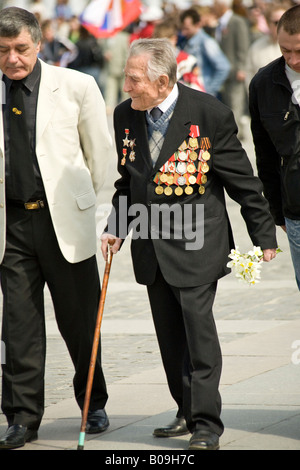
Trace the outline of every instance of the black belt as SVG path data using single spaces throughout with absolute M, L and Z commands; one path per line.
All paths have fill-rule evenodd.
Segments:
M 23 208 L 30 211 L 35 210 L 45 209 L 47 206 L 47 202 L 44 200 L 40 200 L 30 201 L 26 203 L 18 202 L 20 201 L 7 200 L 7 205 Z

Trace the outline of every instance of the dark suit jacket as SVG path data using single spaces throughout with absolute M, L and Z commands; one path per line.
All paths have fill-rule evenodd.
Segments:
M 166 281 L 176 287 L 192 287 L 212 282 L 230 272 L 226 266 L 230 251 L 234 244 L 230 223 L 226 210 L 224 188 L 233 199 L 239 203 L 253 244 L 264 249 L 277 247 L 274 222 L 269 212 L 269 205 L 262 195 L 262 184 L 253 174 L 251 165 L 236 136 L 236 125 L 231 111 L 212 96 L 196 91 L 179 84 L 179 96 L 175 109 L 158 161 L 153 169 L 148 143 L 147 126 L 144 112 L 136 111 L 131 108 L 131 100 L 125 101 L 116 108 L 114 118 L 116 146 L 119 158 L 119 170 L 121 177 L 116 183 L 116 192 L 113 198 L 113 204 L 118 218 L 125 215 L 124 204 L 120 208 L 120 196 L 126 196 L 129 206 L 140 204 L 149 211 L 149 235 L 151 231 L 151 206 L 178 204 L 182 210 L 186 204 L 193 211 L 194 225 L 197 206 L 204 205 L 204 242 L 202 247 L 196 250 L 187 248 L 189 240 L 184 236 L 180 239 L 157 239 L 156 231 L 154 239 L 140 239 L 134 236 L 131 244 L 133 261 L 137 282 L 148 285 L 154 282 L 158 262 Z M 208 163 L 210 170 L 207 174 L 206 192 L 203 196 L 199 194 L 197 184 L 193 195 L 169 196 L 156 194 L 155 189 L 157 185 L 153 180 L 159 170 L 178 149 L 184 140 L 188 141 L 191 125 L 198 125 L 200 130 L 199 145 L 202 138 L 209 138 L 211 158 Z M 125 129 L 129 129 L 129 140 L 135 139 L 135 161 L 130 161 L 127 154 L 126 164 L 122 165 L 125 134 Z M 124 234 L 120 233 L 121 228 L 118 223 L 114 234 L 123 238 Z M 171 222 L 171 232 L 176 231 L 176 224 Z M 134 218 L 128 217 L 125 228 Z

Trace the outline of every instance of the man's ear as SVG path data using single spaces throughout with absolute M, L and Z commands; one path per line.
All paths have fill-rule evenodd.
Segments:
M 37 44 L 36 48 L 37 54 L 39 54 L 41 49 L 41 42 L 40 40 Z
M 169 77 L 166 75 L 161 75 L 159 78 L 159 87 L 161 91 L 162 91 L 166 90 L 169 86 Z

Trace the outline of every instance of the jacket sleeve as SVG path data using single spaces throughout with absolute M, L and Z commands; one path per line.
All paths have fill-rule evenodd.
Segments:
M 263 184 L 264 194 L 269 203 L 271 212 L 277 226 L 278 225 L 285 225 L 285 221 L 283 212 L 281 186 L 280 165 L 280 157 L 275 148 L 268 134 L 264 128 L 261 122 L 255 83 L 252 79 L 249 89 L 249 107 L 251 119 L 251 127 L 255 149 L 258 174 Z
M 80 141 L 85 159 L 92 176 L 93 184 L 97 196 L 101 188 L 104 183 L 106 175 L 108 162 L 108 155 L 111 153 L 112 141 L 108 127 L 105 103 L 101 93 L 93 77 L 88 77 L 86 89 L 83 92 L 78 127 L 80 137 Z

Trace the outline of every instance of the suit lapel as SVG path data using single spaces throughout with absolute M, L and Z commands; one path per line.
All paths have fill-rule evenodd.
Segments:
M 5 95 L 6 91 L 4 82 L 2 81 L 3 75 L 3 74 L 0 70 L 0 78 L 2 86 L 1 94 L 2 92 L 1 99 L 2 99 L 1 103 L 0 122 L 0 149 L 3 154 L 4 154 L 5 145 L 4 142 L 4 132 L 3 113 L 3 104 L 5 104 Z
M 41 78 L 39 94 L 37 109 L 36 130 L 36 142 L 38 146 L 38 144 L 48 123 L 51 118 L 56 107 L 58 103 L 59 92 L 58 94 L 59 87 L 56 80 L 55 76 L 52 72 L 51 68 L 41 61 L 42 68 L 41 73 Z
M 149 148 L 148 137 L 147 126 L 146 122 L 145 113 L 138 111 L 134 111 L 134 115 L 132 124 L 132 128 L 137 140 L 136 141 L 136 145 L 138 150 L 140 151 L 141 155 L 149 170 L 152 169 L 152 162 Z

